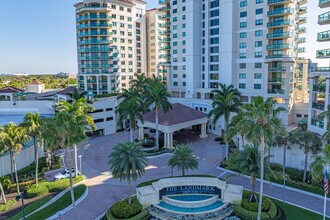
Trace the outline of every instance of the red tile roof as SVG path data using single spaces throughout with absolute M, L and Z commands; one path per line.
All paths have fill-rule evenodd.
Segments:
M 39 81 L 35 80 L 31 82 L 27 85 L 43 85 L 45 84 Z
M 160 125 L 171 126 L 176 124 L 180 124 L 186 122 L 195 120 L 207 117 L 208 116 L 204 113 L 194 109 L 186 106 L 179 103 L 174 103 L 176 104 L 172 104 L 172 110 L 166 113 L 165 114 L 161 108 L 158 113 L 159 119 L 159 123 Z M 143 115 L 143 117 L 144 121 L 148 122 L 155 123 L 155 110 L 152 111 L 147 113 Z
M 16 93 L 23 92 L 23 90 L 13 87 L 9 86 L 5 87 L 0 89 L 0 93 Z

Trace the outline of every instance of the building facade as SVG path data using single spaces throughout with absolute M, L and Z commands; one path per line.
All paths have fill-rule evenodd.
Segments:
M 310 76 L 310 93 L 309 112 L 308 129 L 321 135 L 322 135 L 326 132 L 328 127 L 326 119 L 320 117 L 319 115 L 325 111 L 328 111 L 330 90 L 330 66 L 325 67 L 316 67 L 311 71 Z M 324 13 L 318 16 L 318 24 L 321 25 L 324 30 L 317 34 L 317 41 L 325 46 L 329 44 L 330 38 L 330 10 L 329 12 L 330 4 L 330 0 L 319 0 L 319 7 L 324 9 Z M 330 59 L 330 51 L 329 47 L 324 49 L 316 51 L 316 59 Z
M 145 8 L 146 2 L 139 0 L 85 0 L 82 2 L 75 4 L 76 11 L 78 58 L 78 88 L 89 91 L 95 94 L 104 94 L 118 92 L 129 87 L 129 81 L 133 78 L 135 74 L 140 74 L 146 71 L 146 57 Z

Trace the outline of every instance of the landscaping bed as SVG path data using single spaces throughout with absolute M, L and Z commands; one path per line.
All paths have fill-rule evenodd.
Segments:
M 37 219 L 39 220 L 46 219 L 54 215 L 58 212 L 66 208 L 71 205 L 71 196 L 70 191 L 68 191 L 61 197 L 53 203 L 39 211 L 38 212 L 31 215 L 26 218 L 28 220 L 32 220 Z M 76 201 L 85 193 L 86 189 L 86 185 L 83 185 L 83 184 L 74 188 L 74 196 Z
M 153 150 L 149 151 L 146 151 L 147 157 L 160 155 L 162 154 L 169 153 L 173 153 L 174 150 L 172 149 L 163 148 L 157 151 Z
M 123 219 L 130 220 L 147 220 L 151 218 L 148 211 L 145 209 L 143 209 L 143 207 L 138 201 L 136 197 L 132 197 L 131 203 L 129 206 L 127 198 L 114 204 L 112 207 L 110 207 L 106 214 L 104 218 L 106 220 L 119 220 Z

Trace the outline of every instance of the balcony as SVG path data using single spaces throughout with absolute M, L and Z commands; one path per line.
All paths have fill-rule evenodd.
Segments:
M 326 87 L 326 85 L 322 84 L 318 85 L 313 85 L 313 91 L 316 92 L 320 92 L 325 93 Z
M 164 47 L 159 47 L 159 50 L 170 50 L 172 48 L 169 46 L 162 46 Z
M 293 0 L 268 0 L 268 5 L 284 4 L 294 3 L 293 2 Z
M 325 104 L 320 102 L 312 102 L 312 108 L 324 111 Z
M 277 27 L 292 26 L 293 24 L 293 20 L 289 19 L 287 20 L 285 20 L 275 21 L 267 23 L 267 27 Z
M 322 59 L 323 58 L 330 58 L 330 49 L 326 49 L 322 50 L 317 50 L 316 53 L 316 58 Z
M 77 35 L 78 37 L 91 36 L 106 36 L 111 35 L 110 33 L 112 32 L 104 32 L 100 31 L 102 32 L 94 31 L 89 31 L 91 32 L 86 32 L 78 33 Z
M 164 31 L 159 31 L 159 34 L 162 35 L 169 35 L 171 33 L 170 30 L 166 30 Z
M 272 45 L 267 45 L 266 48 L 268 50 L 274 50 L 289 49 L 293 47 L 293 45 L 291 44 L 274 44 Z
M 112 43 L 112 41 L 106 40 L 85 40 L 81 41 L 78 41 L 78 45 L 89 44 L 105 44 Z
M 307 7 L 300 7 L 299 10 L 299 14 L 302 15 L 307 13 Z
M 318 127 L 323 129 L 324 127 L 324 121 L 317 118 L 311 118 L 311 125 Z
M 157 2 L 161 5 L 165 4 L 169 4 L 170 2 L 170 0 L 160 0 Z
M 169 4 L 160 8 L 159 7 L 159 11 L 169 11 L 170 9 L 170 5 Z
M 327 12 L 318 16 L 318 24 L 322 25 L 326 24 L 330 24 L 330 12 Z
M 275 33 L 267 34 L 267 39 L 271 39 L 282 38 L 286 38 L 293 37 L 293 32 L 291 31 L 289 32 L 285 32 Z
M 158 40 L 162 43 L 167 43 L 171 41 L 171 38 L 165 37 L 159 37 Z
M 307 23 L 307 18 L 305 17 L 300 17 L 299 20 L 299 24 L 303 24 Z
M 77 22 L 85 20 L 90 20 L 101 19 L 105 19 L 112 18 L 112 16 L 80 16 L 76 18 L 76 20 Z
M 170 18 L 170 13 L 166 13 L 168 14 L 165 14 L 161 16 L 160 17 L 161 20 L 166 20 Z
M 164 23 L 160 23 L 159 22 L 158 27 L 162 28 L 170 26 L 170 22 L 166 22 Z
M 330 7 L 330 0 L 319 0 L 319 7 L 322 8 Z
M 305 27 L 300 27 L 298 30 L 298 34 L 302 34 L 307 32 L 307 28 Z
M 269 17 L 274 16 L 283 15 L 287 15 L 291 14 L 291 16 L 294 12 L 293 8 L 289 7 L 287 8 L 282 8 L 276 9 L 272 11 L 268 11 L 267 14 Z
M 327 31 L 326 31 L 318 33 L 317 37 L 317 41 L 319 42 L 328 41 L 330 40 L 330 30 L 329 30 Z
M 292 57 L 288 54 L 272 54 L 274 55 L 270 55 L 266 56 L 266 59 L 271 60 L 285 60 L 292 59 Z
M 303 5 L 307 3 L 309 1 L 307 0 L 297 0 L 297 2 L 299 5 Z
M 281 84 L 286 82 L 286 79 L 284 78 L 268 78 L 268 83 L 281 83 Z
M 302 37 L 298 38 L 297 42 L 298 44 L 305 43 L 306 42 L 306 38 L 305 37 Z
M 269 89 L 268 88 L 267 93 L 272 94 L 285 94 L 285 90 L 283 89 Z
M 271 72 L 286 72 L 286 67 L 268 67 L 268 71 Z
M 300 47 L 302 48 L 298 48 L 297 51 L 299 53 L 305 53 L 306 52 L 306 48 L 304 47 Z
M 316 69 L 312 72 L 330 72 L 330 67 L 319 67 L 315 68 Z
M 111 27 L 112 25 L 113 24 L 103 23 L 91 23 L 87 24 L 82 24 L 77 26 L 77 29 L 91 28 L 104 27 Z
M 80 52 L 108 52 L 112 50 L 111 48 L 105 48 L 101 47 L 103 48 L 95 47 L 96 48 L 92 47 L 85 47 L 87 48 L 82 48 L 77 51 Z

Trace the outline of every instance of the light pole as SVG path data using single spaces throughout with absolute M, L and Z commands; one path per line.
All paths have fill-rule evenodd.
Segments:
M 80 173 L 82 176 L 82 171 L 83 173 L 82 168 L 82 155 L 77 156 L 79 157 L 80 167 Z
M 22 202 L 22 210 L 23 220 L 27 219 L 25 217 L 25 212 L 24 207 L 25 209 L 24 204 L 24 200 L 23 193 L 19 193 L 21 194 L 18 196 L 16 196 L 16 201 L 17 201 L 21 200 Z

